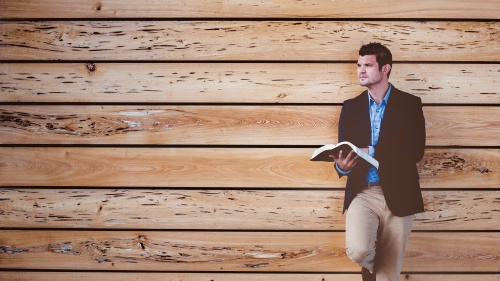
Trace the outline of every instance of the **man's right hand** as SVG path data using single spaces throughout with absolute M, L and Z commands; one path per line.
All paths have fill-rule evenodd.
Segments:
M 338 157 L 332 154 L 328 156 L 332 158 L 333 158 L 339 168 L 343 171 L 347 172 L 353 169 L 356 165 L 360 159 L 360 157 L 356 154 L 354 150 L 350 151 L 350 153 L 346 156 L 348 157 L 344 157 L 342 149 L 341 151 L 340 149 Z

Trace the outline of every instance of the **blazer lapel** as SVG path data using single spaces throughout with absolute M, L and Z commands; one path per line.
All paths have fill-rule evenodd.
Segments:
M 396 132 L 392 132 L 391 128 L 394 128 L 394 124 L 400 120 L 398 120 L 399 98 L 400 100 L 399 90 L 393 87 L 392 91 L 387 104 L 381 126 L 379 136 L 379 141 L 385 138 L 385 135 L 389 135 L 393 133 L 398 133 Z
M 364 91 L 362 95 L 360 95 L 360 99 L 358 103 L 358 119 L 360 128 L 356 131 L 359 132 L 359 140 L 360 144 L 357 144 L 361 147 L 366 147 L 371 145 L 371 124 L 369 110 L 369 105 L 368 92 Z

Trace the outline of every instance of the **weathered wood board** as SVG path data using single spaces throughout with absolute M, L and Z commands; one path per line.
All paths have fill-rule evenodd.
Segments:
M 196 230 L 210 229 L 219 230 L 274 230 L 301 231 L 344 230 L 345 217 L 342 213 L 344 190 L 236 190 L 128 189 L 62 189 L 22 188 L 22 189 L 0 189 L 0 209 L 2 213 L 0 228 L 78 228 L 101 229 L 150 229 L 173 230 L 177 229 Z M 494 210 L 500 209 L 500 190 L 465 190 L 458 192 L 454 190 L 445 191 L 425 190 L 423 194 L 426 212 L 416 215 L 413 229 L 418 231 L 427 230 L 500 230 L 500 212 Z
M 179 188 L 187 187 L 194 188 L 283 188 L 287 189 L 308 188 L 340 188 L 345 186 L 345 178 L 339 179 L 330 162 L 309 162 L 313 148 L 236 148 L 155 147 L 0 147 L 0 184 L 4 186 L 87 187 L 125 187 L 142 188 L 146 187 Z M 424 158 L 418 165 L 422 188 L 500 188 L 500 174 L 499 169 L 500 149 L 446 149 L 427 149 Z
M 225 105 L 181 106 L 119 106 L 29 105 L 13 106 L 5 105 L 0 107 L 0 134 L 1 144 L 105 144 L 154 145 L 158 144 L 207 145 L 320 145 L 337 142 L 337 127 L 341 106 L 288 105 L 262 106 L 251 105 L 247 106 Z M 445 145 L 466 146 L 500 146 L 500 107 L 469 106 L 465 107 L 441 106 L 424 107 L 426 122 L 427 146 Z
M 0 241 L 0 268 L 37 269 L 124 270 L 173 271 L 190 271 L 299 272 L 352 272 L 360 270 L 345 254 L 344 232 L 209 232 L 119 231 L 60 231 L 48 230 L 32 231 L 6 230 L 1 232 Z M 498 273 L 498 264 L 500 260 L 500 244 L 499 233 L 467 233 L 454 232 L 430 233 L 416 232 L 411 234 L 405 256 L 404 270 L 414 272 L 440 272 L 445 271 L 464 272 L 468 271 Z
M 374 40 L 384 42 L 390 49 L 397 61 L 443 61 L 486 62 L 499 61 L 500 22 L 462 21 L 266 21 L 136 21 L 7 21 L 0 23 L 0 60 L 70 60 L 97 61 L 104 60 L 147 61 L 223 61 L 227 60 L 238 61 L 356 61 L 358 56 L 356 50 L 362 45 Z
M 252 103 L 281 104 L 338 104 L 349 98 L 353 98 L 366 89 L 359 85 L 356 76 L 356 65 L 351 63 L 207 63 L 192 62 L 188 63 L 134 63 L 133 68 L 126 63 L 0 63 L 0 101 L 13 103 L 32 102 L 73 103 L 184 103 L 207 104 L 221 103 L 242 104 Z M 420 97 L 424 104 L 484 104 L 491 105 L 500 104 L 500 93 L 498 87 L 498 79 L 500 75 L 500 64 L 464 64 L 460 65 L 441 63 L 399 63 L 392 66 L 391 82 L 397 87 Z
M 143 272 L 139 273 L 131 272 L 57 272 L 31 271 L 27 272 L 13 271 L 3 271 L 0 280 L 11 281 L 11 280 L 22 281 L 65 281 L 69 280 L 90 281 L 101 280 L 106 281 L 110 280 L 131 281 L 143 280 L 156 281 L 236 281 L 302 281 L 306 280 L 311 281 L 360 281 L 360 274 L 324 273 L 219 273 L 173 273 Z M 404 272 L 400 277 L 400 281 L 441 281 L 445 280 L 462 281 L 478 280 L 485 281 L 498 281 L 500 278 L 500 274 L 432 274 L 426 273 L 422 274 L 416 273 L 409 274 Z
M 442 0 L 438 1 L 426 0 L 408 1 L 386 0 L 374 2 L 368 2 L 360 0 L 336 0 L 332 1 L 310 0 L 293 1 L 283 0 L 267 0 L 256 3 L 244 0 L 207 1 L 191 0 L 153 1 L 139 0 L 128 2 L 117 0 L 82 0 L 62 3 L 58 0 L 3 0 L 0 4 L 0 18 L 100 18 L 189 18 L 196 17 L 219 18 L 229 17 L 248 18 L 293 18 L 300 17 L 307 18 L 311 17 L 318 18 L 436 18 L 440 19 L 447 18 L 482 19 L 486 18 L 495 19 L 500 19 L 498 8 L 499 0 L 477 1 L 464 1 Z

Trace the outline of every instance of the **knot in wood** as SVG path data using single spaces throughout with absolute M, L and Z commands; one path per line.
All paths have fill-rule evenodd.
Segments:
M 93 63 L 87 63 L 86 65 L 86 69 L 90 72 L 94 72 L 96 69 L 96 65 Z

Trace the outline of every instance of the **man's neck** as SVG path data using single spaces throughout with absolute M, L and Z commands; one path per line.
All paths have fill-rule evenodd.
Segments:
M 389 88 L 389 84 L 388 81 L 384 81 L 384 82 L 368 87 L 368 91 L 373 100 L 378 104 L 380 104 L 383 100 Z

